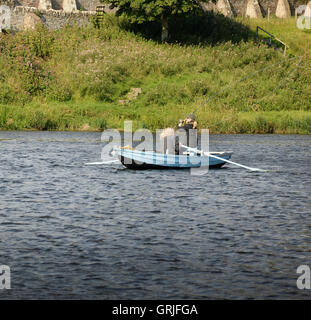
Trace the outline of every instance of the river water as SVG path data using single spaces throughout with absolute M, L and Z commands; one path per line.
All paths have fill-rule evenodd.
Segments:
M 298 290 L 296 284 L 298 276 L 296 272 L 298 265 L 311 265 L 311 136 L 281 135 L 216 135 L 210 137 L 211 151 L 234 150 L 232 160 L 247 165 L 271 170 L 267 172 L 252 172 L 230 165 L 218 170 L 211 170 L 205 176 L 194 176 L 183 170 L 161 171 L 131 171 L 118 164 L 88 166 L 87 162 L 100 161 L 102 145 L 99 133 L 49 132 L 0 132 L 1 155 L 0 160 L 0 265 L 8 265 L 11 270 L 11 290 L 0 290 L 0 299 L 239 299 L 311 299 L 311 290 Z

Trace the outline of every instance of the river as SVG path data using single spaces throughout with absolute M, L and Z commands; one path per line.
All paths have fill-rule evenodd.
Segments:
M 193 176 L 186 170 L 163 170 L 131 171 L 118 164 L 89 166 L 87 162 L 100 161 L 102 145 L 99 133 L 57 132 L 2 132 L 0 134 L 1 155 L 0 160 L 0 264 L 9 266 L 11 270 L 11 290 L 0 290 L 0 299 L 311 299 L 311 290 L 299 290 L 296 285 L 298 265 L 311 265 L 311 136 L 285 135 L 212 135 L 210 151 L 234 150 L 232 160 L 253 167 L 269 169 L 269 172 L 251 172 L 229 164 L 218 170 L 210 170 L 205 176 Z

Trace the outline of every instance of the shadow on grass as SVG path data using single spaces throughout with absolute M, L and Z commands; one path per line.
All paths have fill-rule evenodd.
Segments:
M 218 43 L 230 41 L 236 43 L 243 41 L 247 41 L 255 38 L 255 33 L 246 26 L 232 19 L 226 17 L 221 14 L 216 14 L 212 12 L 207 12 L 199 16 L 176 17 L 169 20 L 169 36 L 168 43 L 178 43 L 186 45 L 192 45 L 205 44 L 214 45 Z M 161 29 L 161 25 L 159 21 L 153 21 L 140 24 L 132 24 L 126 26 L 127 30 L 140 35 L 144 38 L 156 41 L 160 41 Z

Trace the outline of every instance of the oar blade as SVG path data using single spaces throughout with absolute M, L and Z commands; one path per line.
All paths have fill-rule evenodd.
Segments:
M 116 159 L 116 160 L 105 161 L 99 162 L 95 162 L 85 163 L 85 165 L 102 165 L 115 163 L 120 161 Z
M 251 171 L 263 172 L 266 171 L 262 169 L 249 167 L 223 158 L 213 155 L 210 153 L 203 152 L 203 151 L 196 148 L 193 148 L 182 145 L 182 146 L 186 148 L 190 151 L 196 152 L 202 155 L 203 155 L 220 160 L 230 164 L 236 165 L 236 166 L 244 168 Z

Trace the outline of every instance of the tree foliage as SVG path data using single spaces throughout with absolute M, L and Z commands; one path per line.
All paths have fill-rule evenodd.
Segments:
M 126 15 L 132 23 L 142 23 L 148 21 L 160 20 L 162 25 L 162 35 L 161 37 L 164 42 L 168 36 L 168 20 L 173 16 L 180 15 L 184 15 L 203 12 L 202 10 L 200 2 L 196 0 L 101 0 L 102 3 L 110 4 L 111 9 L 117 8 L 116 15 Z M 210 0 L 204 0 L 203 2 L 207 2 Z

